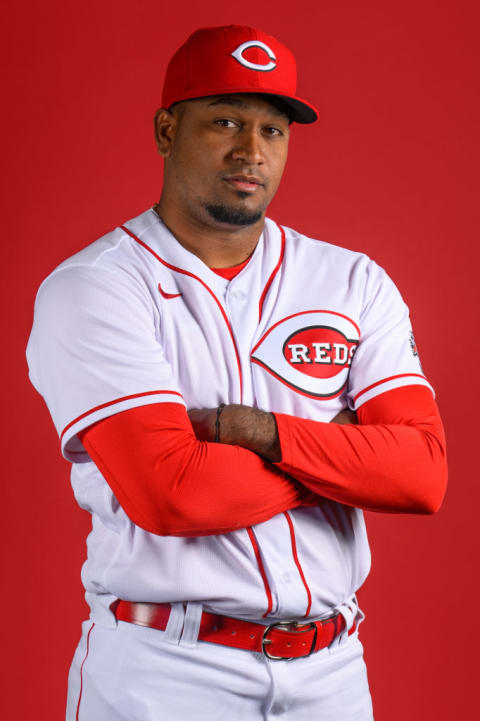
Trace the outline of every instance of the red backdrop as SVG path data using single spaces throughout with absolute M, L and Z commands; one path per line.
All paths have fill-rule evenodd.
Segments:
M 1 122 L 4 141 L 2 303 L 5 319 L 2 365 L 6 381 L 3 393 L 3 525 L 8 542 L 2 545 L 2 673 L 5 689 L 0 698 L 2 718 L 54 721 L 63 719 L 67 669 L 87 611 L 79 576 L 90 518 L 76 507 L 69 483 L 69 466 L 59 455 L 58 443 L 47 410 L 28 382 L 24 353 L 37 286 L 55 265 L 114 226 L 145 209 L 160 196 L 161 166 L 152 141 L 152 114 L 160 102 L 164 68 L 173 51 L 198 26 L 236 22 L 257 25 L 282 39 L 296 53 L 300 69 L 299 92 L 321 107 L 321 121 L 312 127 L 294 127 L 288 171 L 269 215 L 312 236 L 367 252 L 391 273 L 410 306 L 424 368 L 436 389 L 449 441 L 450 487 L 443 508 L 433 518 L 366 514 L 373 552 L 373 570 L 359 597 L 368 617 L 362 628 L 377 721 L 440 721 L 471 717 L 476 706 L 477 633 L 477 508 L 480 492 L 472 449 L 477 448 L 472 393 L 475 389 L 478 350 L 475 305 L 478 222 L 478 137 L 477 18 L 474 2 L 426 0 L 303 1 L 296 16 L 291 3 L 245 1 L 238 12 L 219 0 L 191 8 L 188 0 L 164 1 L 25 0 L 10 6 L 2 45 L 5 86 Z

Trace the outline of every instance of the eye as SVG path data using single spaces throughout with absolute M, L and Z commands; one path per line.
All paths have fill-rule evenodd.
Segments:
M 272 126 L 267 126 L 263 128 L 263 132 L 268 136 L 270 137 L 281 136 L 284 134 L 279 128 Z
M 214 122 L 221 127 L 229 128 L 236 127 L 237 123 L 229 119 L 225 118 L 221 118 L 214 121 Z

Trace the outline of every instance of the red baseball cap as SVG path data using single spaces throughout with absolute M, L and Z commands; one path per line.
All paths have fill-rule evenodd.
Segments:
M 168 108 L 180 101 L 216 95 L 254 93 L 277 96 L 287 108 L 290 118 L 299 123 L 312 123 L 318 119 L 318 112 L 314 106 L 296 95 L 297 70 L 295 58 L 290 50 L 273 37 L 255 28 L 235 25 L 221 27 L 203 28 L 194 32 L 173 56 L 167 68 L 163 91 L 162 106 Z

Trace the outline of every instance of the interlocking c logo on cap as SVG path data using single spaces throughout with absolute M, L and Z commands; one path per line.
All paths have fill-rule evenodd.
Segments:
M 276 56 L 269 46 L 262 42 L 257 40 L 251 40 L 243 43 L 236 48 L 237 49 L 230 54 L 241 64 L 250 69 L 260 71 L 272 71 L 276 66 Z M 264 50 L 270 60 L 270 62 L 263 64 L 252 63 L 243 57 L 243 52 L 251 47 L 258 47 Z

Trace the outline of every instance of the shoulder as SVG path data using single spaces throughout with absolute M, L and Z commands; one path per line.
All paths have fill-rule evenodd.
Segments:
M 322 270 L 322 275 L 327 274 L 335 278 L 348 278 L 350 282 L 355 281 L 365 285 L 388 277 L 384 269 L 373 260 L 364 252 L 355 251 L 321 239 L 309 236 L 286 226 L 282 226 L 285 233 L 285 240 L 287 260 L 295 266 L 301 265 L 303 269 L 313 273 Z
M 38 289 L 35 300 L 32 337 L 42 336 L 49 337 L 53 334 L 63 334 L 65 338 L 73 333 L 87 332 L 89 328 L 108 328 L 120 322 L 150 328 L 155 321 L 157 311 L 154 300 L 154 280 L 151 261 L 148 254 L 143 252 L 136 242 L 120 226 L 101 237 L 61 263 L 47 276 Z M 130 227 L 148 223 L 150 215 L 148 211 L 128 222 Z
M 137 243 L 122 227 L 118 226 L 60 263 L 42 282 L 37 293 L 36 304 L 45 296 L 50 297 L 54 302 L 62 297 L 67 302 L 81 295 L 91 295 L 95 290 L 119 287 L 123 289 L 141 287 L 149 273 L 149 257 L 144 253 L 139 252 Z M 130 227 L 137 226 L 140 232 L 148 229 L 148 223 L 154 223 L 149 210 L 128 222 Z
M 365 253 L 356 251 L 316 238 L 308 236 L 288 227 L 282 226 L 285 233 L 285 272 L 293 282 L 301 281 L 304 287 L 311 286 L 316 288 L 320 285 L 330 293 L 343 291 L 349 298 L 354 300 L 362 313 L 372 305 L 382 304 L 387 296 L 401 303 L 402 298 L 395 284 L 385 269 Z
M 350 267 L 359 265 L 365 267 L 373 261 L 364 253 L 351 250 L 318 238 L 311 237 L 286 226 L 282 226 L 285 233 L 286 245 L 286 249 L 290 251 L 292 255 L 307 255 L 318 262 L 341 265 Z

